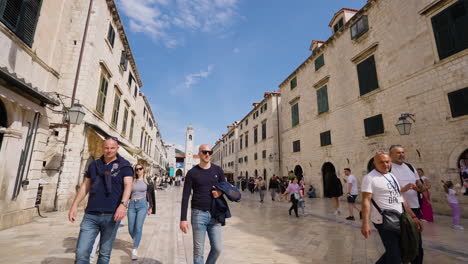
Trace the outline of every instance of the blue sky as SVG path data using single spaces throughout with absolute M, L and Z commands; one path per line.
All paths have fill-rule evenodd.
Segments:
M 324 1 L 310 0 L 116 0 L 143 84 L 142 90 L 148 98 L 165 142 L 184 145 L 186 126 L 193 125 L 195 132 L 194 140 L 196 145 L 204 143 L 213 144 L 226 130 L 226 126 L 244 117 L 252 108 L 252 102 L 261 101 L 264 91 L 276 91 L 280 83 L 302 63 L 310 54 L 309 47 L 312 40 L 327 40 L 332 33 L 328 25 L 335 12 L 344 7 L 358 9 L 365 5 L 366 0 L 330 0 Z

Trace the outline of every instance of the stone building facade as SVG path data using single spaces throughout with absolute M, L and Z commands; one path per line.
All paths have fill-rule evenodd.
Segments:
M 0 178 L 3 196 L 0 200 L 0 228 L 4 228 L 31 220 L 36 213 L 34 207 L 38 189 L 42 190 L 41 210 L 67 210 L 72 201 L 76 190 L 83 180 L 83 176 L 88 164 L 101 155 L 101 144 L 107 136 L 117 137 L 121 143 L 119 153 L 133 163 L 143 161 L 152 174 L 159 167 L 165 170 L 166 154 L 157 124 L 146 97 L 141 91 L 142 83 L 120 18 L 113 0 L 104 0 L 86 1 L 38 1 L 23 1 L 21 7 L 4 3 L 12 1 L 0 1 L 0 41 L 3 47 L 9 47 L 0 51 L 0 68 L 2 72 L 0 86 L 0 107 L 2 111 L 0 123 L 0 157 L 9 163 L 0 166 L 2 172 Z M 86 116 L 81 124 L 68 125 L 63 114 L 74 104 L 80 104 Z M 24 10 L 35 12 L 36 20 L 28 21 L 23 18 Z M 89 21 L 86 34 L 85 30 L 88 13 Z M 87 38 L 82 48 L 84 34 Z M 17 175 L 18 167 L 22 172 Z
M 451 180 L 459 182 L 458 162 L 461 156 L 468 148 L 468 51 L 460 39 L 468 24 L 455 25 L 453 11 L 468 7 L 467 1 L 398 1 L 370 1 L 360 10 L 340 10 L 341 13 L 352 14 L 343 17 L 343 24 L 335 31 L 334 26 L 337 22 L 337 14 L 331 22 L 332 35 L 327 41 L 314 41 L 311 46 L 311 55 L 280 84 L 282 95 L 282 107 L 284 111 L 280 112 L 282 123 L 283 174 L 290 168 L 300 167 L 308 183 L 314 183 L 320 196 L 327 192 L 327 182 L 331 174 L 343 175 L 343 169 L 349 167 L 360 181 L 372 167 L 372 157 L 376 151 L 387 151 L 391 144 L 402 144 L 405 148 L 408 162 L 425 170 L 427 176 L 433 183 L 433 204 L 435 212 L 449 213 L 440 180 Z M 401 136 L 394 126 L 403 112 L 414 114 L 415 118 L 410 135 Z M 440 24 L 447 16 L 452 36 L 448 36 Z M 463 21 L 468 21 L 465 10 Z M 453 41 L 453 47 L 447 47 Z

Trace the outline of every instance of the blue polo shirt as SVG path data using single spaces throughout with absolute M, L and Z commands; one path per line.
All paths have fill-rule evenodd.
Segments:
M 122 198 L 124 187 L 123 177 L 133 177 L 133 170 L 130 163 L 122 157 L 118 156 L 117 159 L 106 165 L 102 157 L 94 161 L 89 165 L 88 170 L 85 176 L 91 179 L 91 185 L 88 202 L 86 209 L 86 213 L 93 212 L 101 212 L 114 213 L 120 204 Z M 110 173 L 111 183 L 111 192 L 107 194 L 105 178 L 101 174 L 105 172 Z M 100 161 L 102 165 L 99 171 L 98 163 Z

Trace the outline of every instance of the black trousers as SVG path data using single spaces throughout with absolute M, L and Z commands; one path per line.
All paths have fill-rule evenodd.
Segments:
M 289 210 L 289 214 L 291 214 L 291 210 L 293 210 L 293 208 L 296 216 L 296 217 L 300 217 L 298 215 L 298 200 L 296 199 L 294 194 L 291 194 L 291 199 L 290 199 L 292 203 L 292 205 Z
M 419 253 L 417 257 L 410 263 L 415 264 L 421 264 L 423 263 L 424 251 L 422 247 L 422 233 L 419 233 Z M 419 220 L 421 217 L 421 213 L 420 208 L 412 208 L 412 210 L 418 218 Z
M 394 232 L 388 231 L 382 229 L 382 224 L 374 224 L 378 231 L 380 237 L 384 246 L 385 250 L 384 254 L 380 257 L 376 264 L 397 264 L 401 263 L 401 258 L 400 239 L 400 235 Z

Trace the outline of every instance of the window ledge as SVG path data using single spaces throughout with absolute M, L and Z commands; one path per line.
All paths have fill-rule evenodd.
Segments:
M 330 145 L 320 146 L 322 148 L 331 148 L 332 146 L 332 144 L 328 144 Z
M 368 37 L 369 33 L 371 30 L 370 26 L 367 31 L 363 33 L 351 41 L 353 41 L 355 43 L 359 43 L 361 42 Z
M 468 114 L 466 115 L 465 115 L 457 117 L 451 117 L 451 114 L 450 117 L 447 117 L 447 121 L 450 122 L 455 122 L 468 119 Z
M 386 136 L 387 134 L 385 130 L 383 133 L 369 136 L 365 136 L 365 134 L 363 138 L 366 139 L 370 139 Z
M 104 38 L 104 40 L 108 47 L 111 53 L 113 54 L 113 48 L 111 44 L 107 38 Z
M 364 99 L 368 97 L 372 96 L 383 91 L 383 88 L 379 87 L 375 89 L 370 92 L 367 93 L 363 95 L 360 95 L 358 99 Z

